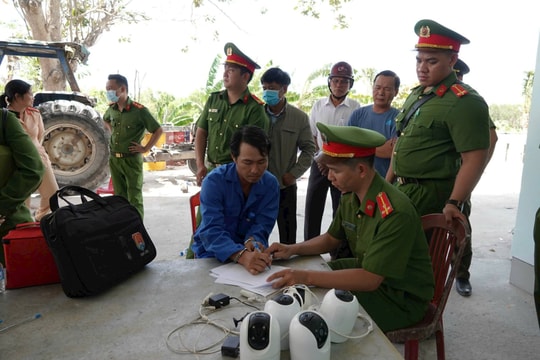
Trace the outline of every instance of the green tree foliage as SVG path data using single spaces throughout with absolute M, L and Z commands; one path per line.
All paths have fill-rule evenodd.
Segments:
M 295 6 L 295 10 L 300 11 L 303 15 L 313 17 L 319 19 L 322 11 L 325 11 L 325 9 L 320 9 L 326 5 L 329 6 L 332 13 L 336 22 L 336 27 L 344 29 L 348 27 L 348 23 L 345 15 L 341 12 L 343 4 L 350 2 L 352 0 L 326 0 L 328 1 L 320 0 L 297 0 L 297 4 Z
M 497 131 L 504 133 L 513 132 L 518 132 L 523 130 L 522 121 L 524 114 L 522 111 L 522 106 L 518 104 L 505 104 L 501 105 L 492 105 L 489 107 L 490 115 L 493 121 L 497 127 Z
M 33 40 L 52 41 L 56 42 L 65 41 L 77 42 L 88 48 L 94 45 L 99 37 L 113 26 L 121 22 L 128 23 L 143 21 L 148 19 L 144 14 L 130 11 L 128 7 L 129 1 L 125 0 L 70 0 L 66 1 L 56 0 L 43 1 L 21 0 L 12 0 L 14 6 L 21 15 L 25 25 L 28 35 L 24 37 Z M 66 80 L 58 61 L 54 59 L 40 58 L 39 61 L 42 77 L 41 81 L 45 90 L 66 90 Z M 77 58 L 69 63 L 75 73 L 78 66 Z

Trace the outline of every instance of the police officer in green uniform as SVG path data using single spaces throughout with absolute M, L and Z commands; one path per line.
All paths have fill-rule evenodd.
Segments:
M 26 199 L 40 186 L 44 172 L 44 166 L 38 151 L 16 116 L 5 109 L 0 109 L 0 240 L 18 224 L 33 221 L 30 211 L 25 204 Z M 4 264 L 4 250 L 0 242 L 0 262 Z
M 472 288 L 469 281 L 470 275 L 469 269 L 472 261 L 472 236 L 468 237 L 468 238 L 466 247 L 456 275 L 456 289 L 459 294 L 463 296 L 470 296 L 472 292 Z M 489 120 L 490 138 L 490 144 L 486 166 L 489 162 L 494 152 L 498 137 L 495 125 L 490 116 Z M 459 58 L 454 66 L 454 70 L 459 81 L 463 81 L 463 77 L 470 72 L 470 68 L 463 60 Z M 472 206 L 470 196 L 464 203 L 462 212 L 466 216 L 470 228 L 472 229 L 470 221 L 470 217 Z
M 197 129 L 195 137 L 195 147 L 197 167 L 197 184 L 200 186 L 208 171 L 220 165 L 232 162 L 230 151 L 230 140 L 235 131 L 247 124 L 259 126 L 268 132 L 269 126 L 269 121 L 265 113 L 263 102 L 249 91 L 248 84 L 251 80 L 255 69 L 260 69 L 259 65 L 242 52 L 233 43 L 227 43 L 224 48 L 226 56 L 223 79 L 225 89 L 211 94 L 197 122 Z
M 457 61 L 460 45 L 470 43 L 465 37 L 431 20 L 421 20 L 415 26 L 415 31 L 419 38 L 416 48 L 416 70 L 420 85 L 413 88 L 396 120 L 396 127 L 399 136 L 394 149 L 391 165 L 386 177 L 389 182 L 397 181 L 397 187 L 410 197 L 421 215 L 432 213 L 444 213 L 449 223 L 453 217 L 467 221 L 461 212 L 463 204 L 470 196 L 481 176 L 487 162 L 490 143 L 488 106 L 482 97 L 471 87 L 458 81 L 453 68 Z M 461 279 L 456 283 L 459 291 L 462 286 L 467 288 L 469 295 L 471 291 L 469 279 Z
M 107 98 L 110 104 L 103 117 L 107 128 L 111 130 L 109 163 L 112 181 L 115 194 L 125 197 L 138 211 L 143 218 L 144 212 L 142 189 L 143 185 L 143 159 L 142 154 L 150 150 L 162 135 L 162 127 L 151 114 L 147 108 L 129 98 L 128 93 L 128 82 L 124 76 L 117 74 L 111 74 L 106 84 Z M 147 143 L 143 146 L 141 143 L 146 131 L 152 134 Z
M 294 255 L 306 255 L 323 254 L 339 247 L 342 242 L 347 242 L 354 257 L 336 260 L 329 263 L 333 271 L 292 270 L 288 269 L 276 273 L 268 278 L 275 288 L 295 284 L 349 290 L 353 292 L 362 306 L 384 332 L 412 325 L 422 319 L 434 294 L 434 280 L 428 247 L 418 214 L 409 198 L 382 178 L 375 170 L 373 165 L 376 147 L 385 143 L 387 138 L 375 131 L 354 126 L 337 126 L 316 123 L 323 139 L 323 147 L 316 160 L 329 168 L 328 178 L 343 194 L 335 216 L 327 232 L 308 241 L 290 245 L 274 243 L 265 251 L 277 258 L 288 258 Z

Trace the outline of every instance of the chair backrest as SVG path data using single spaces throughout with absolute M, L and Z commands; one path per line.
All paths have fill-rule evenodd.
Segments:
M 96 191 L 96 193 L 100 195 L 103 194 L 110 194 L 114 195 L 114 190 L 112 181 L 112 177 L 110 177 L 108 184 L 108 185 L 105 189 L 105 187 L 98 188 Z
M 428 239 L 429 244 L 429 248 L 435 280 L 435 290 L 432 302 L 437 309 L 436 318 L 442 315 L 456 275 L 459 263 L 461 262 L 467 240 L 470 236 L 470 230 L 469 225 L 460 220 L 454 219 L 452 225 L 448 226 L 445 219 L 445 215 L 441 214 L 430 214 L 422 216 L 422 225 Z
M 195 233 L 197 226 L 197 209 L 200 205 L 200 192 L 197 192 L 197 193 L 191 196 L 189 200 L 190 206 L 191 215 L 192 229 L 193 233 Z

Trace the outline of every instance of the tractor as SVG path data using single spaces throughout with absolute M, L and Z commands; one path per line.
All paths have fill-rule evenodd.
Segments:
M 67 185 L 77 185 L 91 189 L 95 189 L 107 180 L 109 170 L 108 166 L 109 150 L 109 133 L 104 127 L 101 115 L 95 109 L 96 99 L 81 93 L 73 72 L 68 61 L 75 60 L 85 63 L 88 57 L 89 53 L 83 45 L 71 42 L 51 42 L 20 40 L 0 41 L 0 65 L 6 56 L 27 57 L 37 57 L 58 59 L 66 79 L 72 91 L 46 91 L 34 93 L 34 107 L 40 110 L 44 123 L 45 131 L 43 144 L 50 158 L 56 179 L 60 187 Z

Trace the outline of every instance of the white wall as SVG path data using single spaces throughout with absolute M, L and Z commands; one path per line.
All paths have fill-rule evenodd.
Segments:
M 510 282 L 515 285 L 527 291 L 532 293 L 534 284 L 534 250 L 533 231 L 535 214 L 540 205 L 540 37 L 537 52 L 535 75 L 536 74 L 533 85 L 532 102 L 531 108 L 525 148 L 520 194 L 517 212 L 516 226 L 511 248 L 512 262 L 510 277 Z

